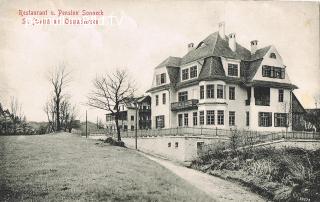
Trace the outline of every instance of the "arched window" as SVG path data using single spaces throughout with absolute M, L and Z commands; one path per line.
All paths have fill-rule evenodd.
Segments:
M 270 58 L 276 59 L 276 54 L 275 53 L 271 53 L 270 56 Z

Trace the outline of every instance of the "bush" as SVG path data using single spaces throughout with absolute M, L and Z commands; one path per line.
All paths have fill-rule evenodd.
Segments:
M 108 143 L 111 145 L 116 146 L 125 147 L 125 143 L 122 141 L 117 141 L 112 138 L 113 137 L 109 137 L 103 142 Z
M 257 183 L 256 186 L 264 187 L 273 193 L 273 200 L 278 201 L 299 201 L 299 198 L 309 199 L 312 201 L 320 201 L 320 149 L 313 151 L 306 150 L 298 148 L 290 148 L 276 149 L 272 147 L 261 147 L 257 148 L 237 150 L 235 145 L 232 150 L 215 150 L 208 154 L 203 156 L 192 162 L 191 167 L 210 173 L 215 170 L 226 173 L 241 172 L 238 174 L 250 176 L 262 182 L 262 184 Z M 247 183 L 256 183 L 254 180 Z

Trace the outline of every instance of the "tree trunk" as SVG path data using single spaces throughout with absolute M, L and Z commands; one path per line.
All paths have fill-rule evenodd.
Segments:
M 117 114 L 115 117 L 116 128 L 117 130 L 117 137 L 118 141 L 121 141 L 120 131 L 119 126 L 119 117 Z
M 56 127 L 57 131 L 60 131 L 61 130 L 60 121 L 60 102 L 59 97 L 56 102 L 56 118 L 57 126 Z

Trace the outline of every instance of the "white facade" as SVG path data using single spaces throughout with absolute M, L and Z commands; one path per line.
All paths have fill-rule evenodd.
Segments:
M 235 38 L 229 38 L 229 42 L 225 47 L 219 47 L 221 57 L 214 54 L 210 55 L 210 51 L 204 58 L 202 52 L 206 47 L 210 47 L 210 43 L 215 40 L 212 53 L 215 49 L 214 45 L 220 41 L 222 45 L 224 40 L 228 40 L 228 38 L 222 38 L 217 35 L 213 34 L 208 37 L 216 37 L 206 44 L 206 40 L 202 41 L 197 48 L 189 51 L 187 55 L 182 58 L 178 73 L 173 73 L 169 71 L 171 64 L 165 64 L 155 69 L 152 87 L 149 91 L 152 99 L 152 128 L 197 127 L 225 129 L 235 128 L 240 129 L 260 131 L 278 131 L 291 130 L 291 126 L 292 90 L 296 88 L 291 82 L 287 73 L 286 68 L 277 50 L 272 46 L 261 49 L 254 47 L 254 51 L 250 53 L 247 49 L 237 52 L 238 45 L 230 47 L 227 47 L 229 43 L 234 43 Z M 164 83 L 156 83 L 156 76 L 164 73 L 166 78 Z M 191 52 L 200 55 L 199 58 L 189 62 L 186 62 Z M 164 117 L 164 125 L 158 123 L 159 117 Z M 166 94 L 166 102 L 163 104 L 163 94 Z M 236 54 L 245 54 L 242 58 Z M 169 79 L 178 77 L 177 81 Z M 252 45 L 257 46 L 257 40 Z M 229 51 L 233 53 L 229 54 L 224 53 Z M 231 57 L 234 52 L 235 58 Z M 215 59 L 209 60 L 210 57 Z

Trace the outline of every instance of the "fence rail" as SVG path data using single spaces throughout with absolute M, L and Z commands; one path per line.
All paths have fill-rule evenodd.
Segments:
M 262 131 L 256 131 L 223 129 L 215 128 L 193 127 L 179 127 L 175 128 L 153 129 L 132 131 L 130 130 L 125 131 L 121 131 L 121 137 L 135 137 L 136 131 L 138 137 L 145 137 L 168 136 L 190 136 L 213 137 L 222 137 L 231 138 L 235 136 L 235 133 L 241 140 L 242 144 L 254 143 L 258 143 L 271 141 L 283 139 L 320 139 L 320 133 L 300 131 L 294 131 L 290 132 L 282 131 L 278 132 Z M 88 132 L 90 136 L 116 136 L 116 131 L 112 130 L 112 131 L 105 129 L 99 129 L 101 130 L 90 131 Z

